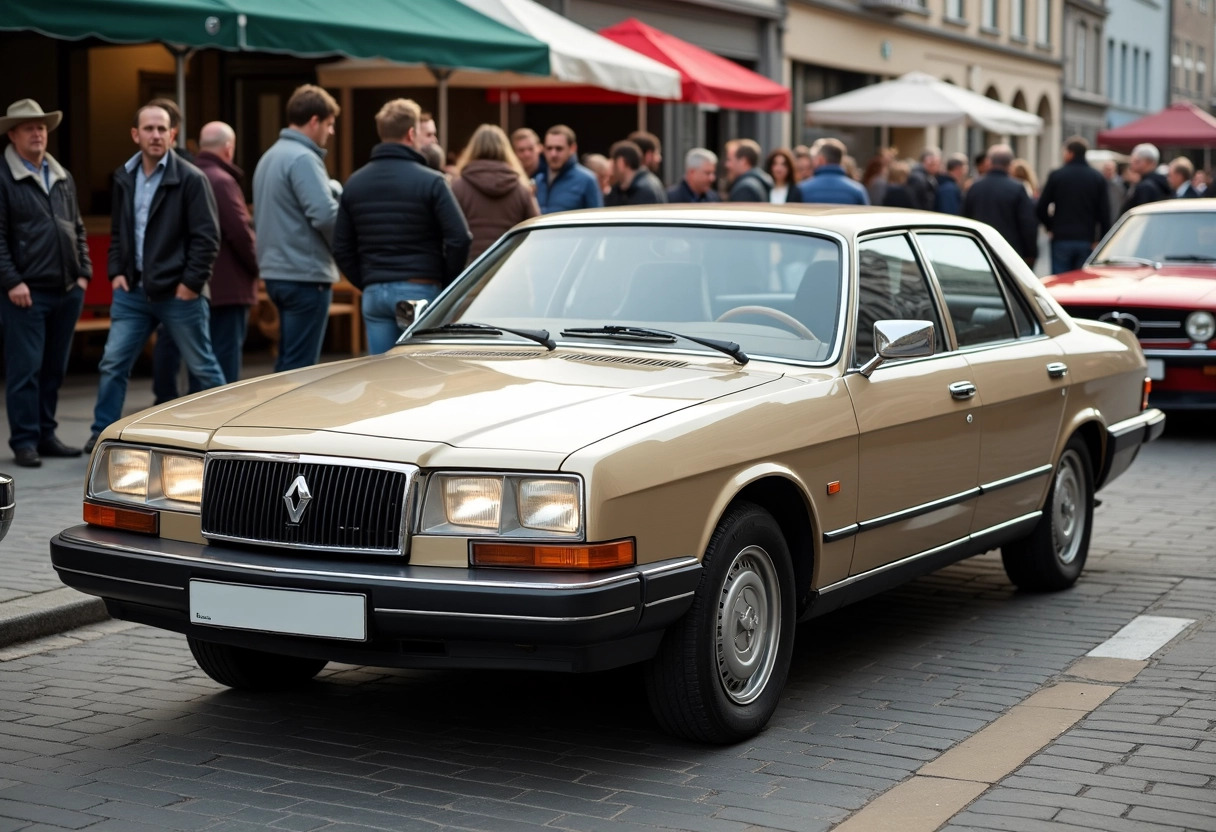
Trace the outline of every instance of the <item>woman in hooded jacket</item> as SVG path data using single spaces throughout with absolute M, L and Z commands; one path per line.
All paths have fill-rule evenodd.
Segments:
M 458 163 L 458 175 L 451 187 L 464 214 L 473 237 L 469 257 L 470 262 L 478 257 L 506 231 L 521 221 L 539 215 L 539 210 L 529 181 L 520 162 L 514 153 L 506 133 L 497 125 L 483 124 L 476 129 Z

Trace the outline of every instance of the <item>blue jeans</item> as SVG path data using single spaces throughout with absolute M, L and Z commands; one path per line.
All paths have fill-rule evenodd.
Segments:
M 224 384 L 224 377 L 212 350 L 210 337 L 208 300 L 200 297 L 188 302 L 175 298 L 159 301 L 150 301 L 140 284 L 128 291 L 114 291 L 111 307 L 111 327 L 99 368 L 100 380 L 92 430 L 96 434 L 121 417 L 131 369 L 148 338 L 159 323 L 163 324 L 178 346 L 190 372 L 196 375 L 204 390 Z
M 405 281 L 386 283 L 376 283 L 366 286 L 363 291 L 361 305 L 368 342 L 368 354 L 381 354 L 391 349 L 403 331 L 396 323 L 395 307 L 399 300 L 434 300 L 441 288 L 435 284 Z
M 9 443 L 14 450 L 38 445 L 55 437 L 57 402 L 67 363 L 75 325 L 82 308 L 84 291 L 77 286 L 67 292 L 30 289 L 32 307 L 19 308 L 10 301 L 6 292 L 0 292 L 0 321 L 3 325 L 6 382 L 5 386 L 7 415 L 11 433 Z
M 1091 243 L 1081 240 L 1053 240 L 1051 242 L 1051 261 L 1053 274 L 1058 274 L 1079 269 L 1092 251 Z
M 239 380 L 243 348 L 247 330 L 249 307 L 241 305 L 211 306 L 209 327 L 213 351 L 223 373 L 226 384 Z M 153 390 L 157 405 L 179 397 L 178 379 L 181 362 L 181 351 L 163 324 L 157 330 L 157 339 L 153 356 Z M 205 389 L 197 377 L 191 372 L 188 376 L 188 393 L 195 393 Z
M 318 363 L 326 330 L 332 295 L 332 284 L 301 281 L 264 280 L 267 294 L 278 310 L 280 327 L 279 352 L 274 369 L 279 372 L 307 367 Z

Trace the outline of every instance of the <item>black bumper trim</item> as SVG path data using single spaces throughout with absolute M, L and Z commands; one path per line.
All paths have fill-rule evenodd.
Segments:
M 608 666 L 648 658 L 629 651 L 654 649 L 664 629 L 685 614 L 700 579 L 700 562 L 688 556 L 610 573 L 557 573 L 540 576 L 531 571 L 413 566 L 400 562 L 342 562 L 325 553 L 302 553 L 295 557 L 219 546 L 192 544 L 79 525 L 51 539 L 52 562 L 64 584 L 106 600 L 112 614 L 204 639 L 242 644 L 256 643 L 288 653 L 326 654 L 336 648 L 318 645 L 319 639 L 199 626 L 188 621 L 190 580 L 194 579 L 277 588 L 364 594 L 368 600 L 368 644 L 342 651 L 347 660 L 356 655 L 365 663 L 399 666 L 537 666 L 538 650 L 565 657 L 554 661 L 569 670 Z M 431 643 L 433 647 L 421 663 L 407 656 L 402 643 Z M 530 645 L 529 652 L 510 664 L 522 645 Z
M 1096 484 L 1096 488 L 1100 489 L 1111 482 L 1127 470 L 1135 459 L 1142 446 L 1159 438 L 1164 430 L 1166 416 L 1160 409 L 1150 408 L 1134 417 L 1112 425 L 1107 428 L 1107 437 L 1106 450 L 1101 481 Z

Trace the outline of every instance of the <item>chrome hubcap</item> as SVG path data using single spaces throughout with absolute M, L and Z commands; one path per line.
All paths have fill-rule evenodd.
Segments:
M 1066 566 L 1074 561 L 1079 551 L 1084 531 L 1083 526 L 1086 511 L 1084 481 L 1080 460 L 1074 452 L 1068 450 L 1061 459 L 1056 473 L 1053 492 L 1052 519 L 1052 533 L 1054 550 L 1059 561 Z
M 729 568 L 720 594 L 716 633 L 716 648 L 719 679 L 727 695 L 737 704 L 749 704 L 765 689 L 776 661 L 780 630 L 780 591 L 776 571 L 767 552 L 758 546 L 749 546 L 736 555 Z

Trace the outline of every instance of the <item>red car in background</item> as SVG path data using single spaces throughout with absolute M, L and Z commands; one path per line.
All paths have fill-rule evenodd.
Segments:
M 1216 199 L 1174 199 L 1136 207 L 1120 218 L 1081 269 L 1044 278 L 1044 286 L 1072 316 L 1099 320 L 1130 328 L 1137 336 L 1147 359 L 1152 405 L 1164 409 L 1216 409 Z

